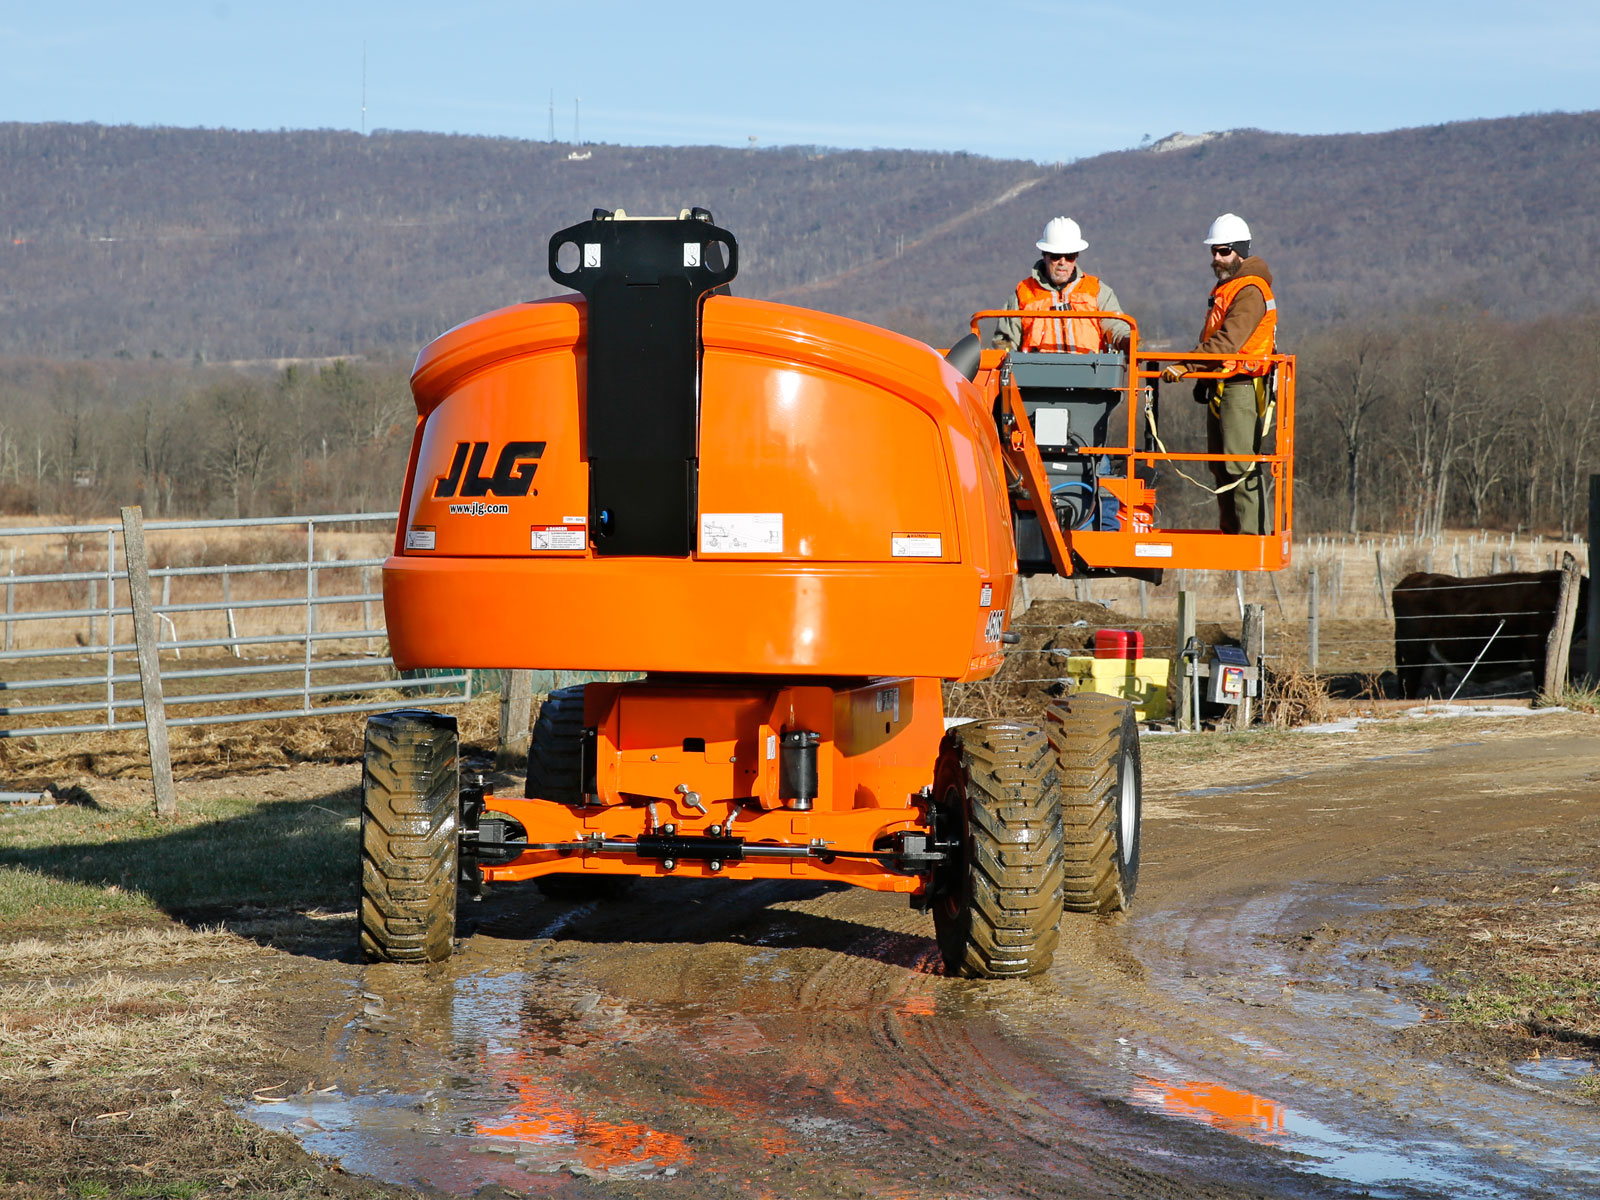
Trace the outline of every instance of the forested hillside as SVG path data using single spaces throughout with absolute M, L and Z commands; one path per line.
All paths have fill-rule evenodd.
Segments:
M 1298 137 L 1241 130 L 1180 149 L 1128 151 L 1055 167 L 953 154 L 589 146 L 578 159 L 567 145 L 431 135 L 0 125 L 0 297 L 0 512 L 90 515 L 138 498 L 153 514 L 245 515 L 389 507 L 397 495 L 412 427 L 404 377 L 415 350 L 439 332 L 484 310 L 557 291 L 544 272 L 548 235 L 600 206 L 654 214 L 703 203 L 739 238 L 743 268 L 734 290 L 861 317 L 942 345 L 957 336 L 971 310 L 1005 303 L 1048 216 L 1076 216 L 1091 245 L 1083 266 L 1111 281 L 1150 342 L 1174 344 L 1192 339 L 1211 280 L 1200 236 L 1224 208 L 1246 215 L 1276 276 L 1282 346 L 1301 355 L 1296 507 L 1298 528 L 1406 528 L 1423 534 L 1451 524 L 1568 528 L 1579 515 L 1587 472 L 1600 466 L 1600 311 L 1595 304 L 1600 273 L 1600 113 L 1513 118 L 1360 136 Z M 1197 409 L 1179 401 L 1163 417 L 1175 445 L 1200 445 Z M 1163 491 L 1164 516 L 1210 521 L 1208 498 Z
M 1209 278 L 1198 238 L 1221 210 L 1245 214 L 1278 278 L 1287 337 L 1333 319 L 1445 301 L 1516 318 L 1562 311 L 1591 300 L 1600 263 L 1600 112 L 1472 122 L 1374 135 L 1303 137 L 1242 131 L 1172 152 L 1128 151 L 1057 167 L 957 154 L 593 146 L 576 162 L 567 145 L 425 134 L 279 133 L 16 124 L 0 126 L 0 217 L 5 305 L 0 354 L 224 360 L 345 355 L 385 349 L 407 355 L 438 332 L 484 309 L 556 291 L 543 269 L 548 235 L 599 206 L 655 213 L 703 203 L 740 239 L 743 267 L 737 290 L 875 320 L 939 342 L 975 308 L 998 303 L 1030 261 L 1042 222 L 1059 211 L 1079 219 L 1092 246 L 1084 265 L 1106 276 L 1155 338 L 1187 337 Z

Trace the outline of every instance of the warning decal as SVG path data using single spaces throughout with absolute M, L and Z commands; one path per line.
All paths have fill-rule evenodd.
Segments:
M 1139 543 L 1134 546 L 1135 557 L 1148 558 L 1171 558 L 1173 554 L 1173 546 L 1169 543 Z
M 407 531 L 405 541 L 405 550 L 432 550 L 436 548 L 436 529 L 431 526 L 410 526 Z
M 583 526 L 557 525 L 559 526 L 530 526 L 530 549 L 534 551 L 583 551 L 586 547 L 586 532 Z
M 893 557 L 942 557 L 942 536 L 936 532 L 910 532 L 908 533 L 892 533 L 891 538 L 891 552 Z

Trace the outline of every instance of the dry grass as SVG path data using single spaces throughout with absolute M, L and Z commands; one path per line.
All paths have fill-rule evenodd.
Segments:
M 1261 724 L 1284 728 L 1324 722 L 1330 717 L 1331 701 L 1326 682 L 1320 676 L 1298 669 L 1276 670 L 1267 667 L 1262 686 L 1262 695 L 1257 711 Z
M 69 972 L 80 972 L 136 964 L 143 968 L 162 969 L 199 960 L 214 963 L 242 961 L 262 955 L 264 951 L 257 945 L 219 927 L 192 929 L 181 926 L 162 926 L 103 931 L 73 931 L 60 938 L 23 937 L 0 945 L 0 977 L 7 974 L 60 977 Z
M 44 980 L 0 985 L 0 1082 L 17 1083 L 90 1074 L 113 1074 L 125 1081 L 160 1074 L 175 1067 L 214 1063 L 253 1045 L 254 1031 L 238 1017 L 241 998 L 262 986 L 259 979 L 194 976 L 178 980 L 108 971 L 66 983 Z
M 1454 1020 L 1473 1026 L 1496 1029 L 1557 1043 L 1600 1049 L 1600 888 L 1589 871 L 1556 866 L 1508 878 L 1486 874 L 1474 880 L 1469 900 L 1427 906 L 1415 915 L 1440 981 L 1426 996 Z

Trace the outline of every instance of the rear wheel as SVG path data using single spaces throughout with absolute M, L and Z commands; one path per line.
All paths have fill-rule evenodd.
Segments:
M 934 804 L 942 841 L 956 841 L 962 848 L 958 861 L 947 865 L 936 882 L 939 892 L 932 905 L 937 942 L 948 973 L 988 978 L 1033 976 L 1049 967 L 1058 942 L 1063 872 L 1061 809 L 1050 745 L 1038 727 L 1004 722 L 981 722 L 961 725 L 946 734 L 935 769 Z
M 1046 710 L 1045 723 L 1060 775 L 1066 861 L 1064 907 L 1070 912 L 1105 913 L 1127 910 L 1136 888 L 1139 870 L 1142 815 L 1142 771 L 1137 723 L 1131 706 L 1119 698 L 1088 692 L 1075 694 Z
M 552 691 L 543 702 L 531 732 L 525 797 L 575 806 L 583 804 L 582 769 L 584 722 L 584 686 L 577 685 Z M 631 877 L 582 872 L 580 868 L 573 873 L 540 876 L 536 881 L 541 891 L 553 899 L 583 901 L 619 898 L 630 888 Z
M 362 954 L 367 961 L 418 962 L 440 961 L 450 956 L 455 927 L 459 846 L 459 794 L 457 730 L 454 717 L 426 711 L 408 710 L 373 715 L 366 726 L 361 823 L 362 859 L 360 930 Z

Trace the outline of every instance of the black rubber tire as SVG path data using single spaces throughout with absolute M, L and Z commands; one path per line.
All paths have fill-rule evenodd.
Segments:
M 459 775 L 457 727 L 455 717 L 416 709 L 372 715 L 366 725 L 361 822 L 361 869 L 360 942 L 366 962 L 438 962 L 450 957 L 455 929 L 459 849 Z
M 584 727 L 584 686 L 576 685 L 549 692 L 533 725 L 529 749 L 525 796 L 575 806 L 582 804 L 582 743 Z M 547 897 L 571 901 L 609 900 L 619 898 L 631 888 L 631 877 L 582 872 L 580 867 L 575 872 L 540 876 L 536 884 Z
M 529 746 L 525 794 L 527 799 L 543 799 L 563 804 L 576 805 L 582 803 L 582 748 L 584 705 L 582 684 L 552 691 L 545 698 L 533 725 Z
M 1140 860 L 1142 817 L 1142 771 L 1138 727 L 1132 706 L 1117 697 L 1083 691 L 1047 708 L 1044 720 L 1060 777 L 1066 863 L 1063 906 L 1068 912 L 1109 913 L 1127 910 L 1137 887 Z
M 962 860 L 940 873 L 932 906 L 937 942 L 948 974 L 980 978 L 1027 977 L 1049 968 L 1058 942 L 1064 869 L 1061 812 L 1053 753 L 1043 731 L 1031 725 L 994 721 L 960 725 L 946 733 L 935 770 L 934 803 L 963 848 Z

